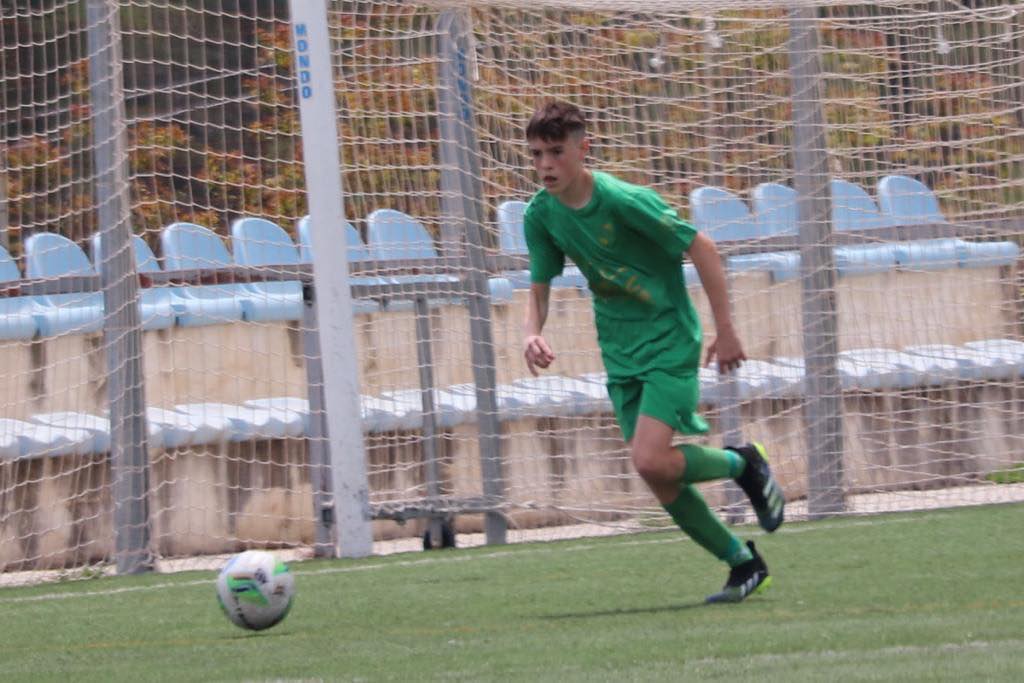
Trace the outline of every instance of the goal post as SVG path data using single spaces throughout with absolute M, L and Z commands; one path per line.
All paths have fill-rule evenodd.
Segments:
M 357 352 L 352 322 L 353 310 L 347 264 L 330 251 L 345 215 L 336 124 L 337 119 L 326 5 L 324 0 L 291 0 L 296 86 L 303 129 L 310 133 L 303 136 L 303 145 L 311 227 L 317 331 L 323 368 L 323 387 L 309 387 L 323 394 L 323 421 L 330 467 L 332 501 L 325 496 L 319 514 L 322 522 L 333 521 L 336 547 L 342 557 L 359 557 L 372 554 L 372 543 L 366 463 L 361 425 L 360 388 L 356 362 Z

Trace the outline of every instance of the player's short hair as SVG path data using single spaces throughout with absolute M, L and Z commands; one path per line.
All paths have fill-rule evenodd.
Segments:
M 572 135 L 586 133 L 586 121 L 582 112 L 576 105 L 564 101 L 552 100 L 541 105 L 532 116 L 526 128 L 526 140 L 538 139 L 548 142 L 565 140 Z

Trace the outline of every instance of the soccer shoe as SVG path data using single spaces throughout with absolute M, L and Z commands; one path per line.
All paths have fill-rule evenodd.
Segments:
M 722 591 L 711 595 L 706 598 L 706 603 L 735 603 L 740 602 L 750 595 L 761 592 L 771 585 L 771 577 L 765 563 L 756 550 L 753 542 L 748 541 L 747 546 L 751 551 L 753 558 L 731 569 L 729 577 Z
M 743 457 L 746 462 L 744 472 L 734 480 L 747 495 L 757 516 L 760 526 L 769 533 L 774 531 L 783 523 L 784 517 L 785 497 L 781 488 L 772 475 L 764 448 L 760 443 L 752 443 L 745 446 L 728 448 Z

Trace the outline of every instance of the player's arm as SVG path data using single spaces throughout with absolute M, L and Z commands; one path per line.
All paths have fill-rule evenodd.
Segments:
M 524 230 L 529 255 L 531 283 L 529 294 L 526 318 L 524 322 L 524 355 L 528 368 L 535 377 L 538 373 L 537 368 L 545 369 L 555 360 L 554 354 L 541 333 L 548 316 L 550 293 L 550 281 L 563 272 L 565 255 L 552 239 L 550 234 L 536 218 L 529 206 L 524 214 Z
M 548 315 L 550 294 L 550 284 L 535 283 L 530 286 L 526 318 L 524 322 L 524 355 L 528 368 L 534 376 L 538 375 L 537 368 L 546 368 L 554 361 L 555 357 L 550 347 L 541 334 Z
M 696 233 L 688 249 L 689 256 L 700 277 L 704 291 L 708 297 L 715 324 L 716 338 L 708 345 L 705 366 L 717 358 L 719 371 L 724 373 L 739 367 L 746 357 L 738 336 L 733 326 L 726 274 L 718 251 L 713 241 L 704 233 Z

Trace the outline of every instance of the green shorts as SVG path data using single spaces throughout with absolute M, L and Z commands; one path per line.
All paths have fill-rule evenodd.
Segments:
M 649 370 L 639 376 L 624 380 L 608 381 L 607 390 L 615 411 L 616 416 L 626 442 L 632 441 L 638 416 L 642 414 L 656 419 L 670 426 L 676 431 L 687 434 L 702 434 L 710 431 L 706 421 L 696 412 L 699 400 L 699 379 L 695 372 L 675 372 L 663 370 Z

